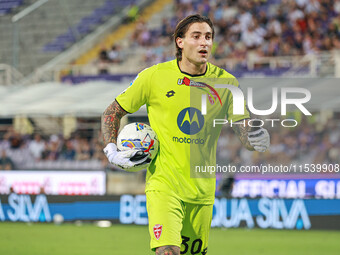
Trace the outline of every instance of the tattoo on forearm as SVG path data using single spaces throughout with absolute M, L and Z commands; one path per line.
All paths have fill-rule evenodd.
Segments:
M 109 143 L 116 143 L 121 118 L 128 113 L 123 109 L 120 106 L 115 100 L 114 102 L 107 107 L 102 116 L 101 125 L 102 132 L 105 145 Z
M 180 253 L 180 247 L 174 246 L 161 246 L 163 247 L 158 247 L 156 250 L 156 255 L 179 255 Z
M 251 146 L 248 140 L 248 132 L 250 131 L 251 127 L 242 125 L 243 124 L 238 125 L 236 124 L 235 126 L 235 123 L 232 127 L 235 133 L 236 133 L 244 147 L 248 149 L 249 150 L 253 151 L 254 150 L 253 146 Z

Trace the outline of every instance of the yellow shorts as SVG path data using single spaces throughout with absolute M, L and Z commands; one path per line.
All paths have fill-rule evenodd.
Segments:
M 154 250 L 158 247 L 169 245 L 181 247 L 181 254 L 207 254 L 207 248 L 208 244 L 209 232 L 211 225 L 213 205 L 192 204 L 184 202 L 175 197 L 160 191 L 146 191 L 147 207 L 149 222 L 149 231 L 151 239 L 150 245 L 152 250 Z

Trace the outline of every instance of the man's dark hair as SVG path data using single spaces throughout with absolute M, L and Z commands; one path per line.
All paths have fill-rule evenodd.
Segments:
M 176 57 L 178 60 L 182 60 L 182 49 L 178 47 L 177 43 L 176 41 L 177 37 L 184 38 L 186 33 L 189 28 L 190 25 L 194 23 L 206 23 L 211 27 L 212 31 L 212 38 L 214 38 L 214 33 L 215 33 L 212 21 L 207 17 L 203 16 L 199 14 L 195 14 L 187 17 L 180 21 L 177 25 L 173 36 L 175 41 L 176 49 Z

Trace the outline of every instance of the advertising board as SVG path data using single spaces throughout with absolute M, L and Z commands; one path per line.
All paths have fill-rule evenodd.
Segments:
M 51 222 L 56 215 L 61 215 L 64 221 L 72 221 L 81 220 L 86 221 L 105 220 L 109 220 L 116 223 L 129 224 L 146 225 L 148 221 L 146 206 L 146 199 L 145 195 L 141 195 L 103 196 L 59 196 L 33 195 L 23 195 L 12 193 L 11 195 L 0 195 L 0 221 Z M 266 228 L 281 229 L 333 229 L 340 230 L 340 199 L 272 199 L 268 198 L 252 199 L 236 199 L 216 198 L 213 212 L 212 227 L 219 227 L 234 228 L 243 227 L 252 228 L 256 227 L 266 229 Z
M 9 194 L 12 192 L 19 194 L 38 194 L 43 193 L 49 195 L 104 195 L 106 192 L 106 177 L 105 172 L 99 171 L 0 171 L 0 194 Z

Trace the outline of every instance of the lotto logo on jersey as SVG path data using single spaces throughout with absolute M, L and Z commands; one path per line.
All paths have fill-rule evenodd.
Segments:
M 157 240 L 159 240 L 160 237 L 162 233 L 162 225 L 158 224 L 156 224 L 153 228 L 154 235 Z
M 204 124 L 204 117 L 198 109 L 191 107 L 190 107 L 183 109 L 178 115 L 177 119 L 177 123 L 180 130 L 184 133 L 188 135 L 192 135 L 196 134 L 203 128 Z

